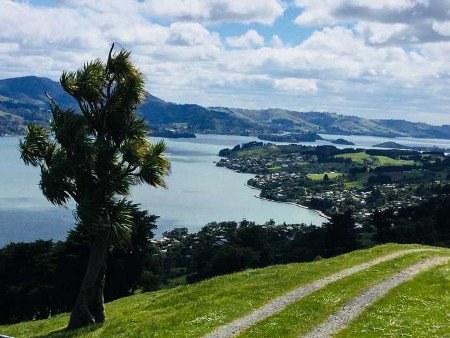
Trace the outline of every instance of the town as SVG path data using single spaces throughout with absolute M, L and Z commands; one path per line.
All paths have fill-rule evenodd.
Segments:
M 261 191 L 258 197 L 275 201 L 291 203 L 317 210 L 325 216 L 351 209 L 357 222 L 363 223 L 377 211 L 390 210 L 394 212 L 402 208 L 416 206 L 439 186 L 443 185 L 450 174 L 450 158 L 443 153 L 437 152 L 421 152 L 409 150 L 339 149 L 332 146 L 323 146 L 277 145 L 269 143 L 253 142 L 231 149 L 225 149 L 220 152 L 221 160 L 216 164 L 239 172 L 256 174 L 246 184 Z

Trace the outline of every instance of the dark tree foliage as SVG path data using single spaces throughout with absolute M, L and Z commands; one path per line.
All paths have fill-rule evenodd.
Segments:
M 378 243 L 386 243 L 393 238 L 393 234 L 394 216 L 393 211 L 388 209 L 381 211 L 376 210 L 371 217 L 370 224 L 375 228 L 375 232 L 372 239 Z
M 368 182 L 368 186 L 392 183 L 392 179 L 390 176 L 383 174 L 377 174 L 379 175 L 369 177 Z
M 330 221 L 323 225 L 324 231 L 325 256 L 330 257 L 354 250 L 358 248 L 358 231 L 356 228 L 355 222 L 351 209 L 339 214 L 333 214 Z
M 246 221 L 240 223 L 232 222 L 212 223 L 203 228 L 200 232 L 194 235 L 187 236 L 180 246 L 187 246 L 191 248 L 189 255 L 191 259 L 187 266 L 188 280 L 192 282 L 204 279 L 213 276 L 242 270 L 248 268 L 262 267 L 267 265 L 299 261 L 308 261 L 320 257 L 328 257 L 353 250 L 359 246 L 357 241 L 359 234 L 350 211 L 343 214 L 337 214 L 332 217 L 331 221 L 322 227 L 302 225 L 276 225 L 269 222 L 262 226 Z
M 0 249 L 0 312 L 0 323 L 11 323 L 25 320 L 46 318 L 51 315 L 69 311 L 73 305 L 87 264 L 89 253 L 88 243 L 75 231 L 70 233 L 67 240 L 63 242 L 41 241 L 30 243 L 20 243 L 12 244 Z M 109 301 L 132 294 L 138 288 L 147 290 L 147 285 L 144 281 L 145 277 L 151 274 L 162 277 L 162 260 L 159 250 L 150 241 L 157 217 L 135 208 L 133 214 L 135 221 L 133 225 L 130 244 L 116 247 L 108 253 L 109 266 L 106 272 L 105 300 Z M 152 288 L 157 288 L 159 284 Z

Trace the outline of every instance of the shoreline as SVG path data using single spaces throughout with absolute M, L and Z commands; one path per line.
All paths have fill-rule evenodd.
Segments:
M 305 209 L 312 211 L 316 213 L 320 216 L 328 220 L 329 220 L 332 218 L 330 217 L 322 212 L 322 211 L 310 208 L 304 205 L 293 202 L 288 202 L 278 201 L 259 196 L 255 195 L 254 196 L 254 197 L 259 199 L 268 201 L 276 203 L 287 204 L 292 205 Z M 254 190 L 257 190 L 261 192 L 261 189 L 251 186 L 246 183 L 244 185 Z

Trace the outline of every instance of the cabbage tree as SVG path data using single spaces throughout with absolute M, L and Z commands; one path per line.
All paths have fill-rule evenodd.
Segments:
M 50 130 L 38 125 L 29 125 L 25 137 L 20 143 L 21 156 L 25 164 L 39 167 L 41 172 L 40 188 L 48 200 L 55 205 L 65 206 L 71 200 L 76 204 L 76 231 L 81 233 L 89 244 L 90 252 L 84 277 L 67 327 L 71 329 L 105 321 L 104 299 L 103 295 L 107 254 L 111 247 L 129 239 L 133 222 L 133 206 L 128 196 L 133 185 L 144 183 L 156 187 L 165 187 L 164 177 L 169 173 L 170 164 L 164 154 L 165 146 L 164 142 L 152 143 L 147 139 L 148 131 L 144 120 L 138 116 L 137 109 L 145 94 L 143 76 L 130 60 L 130 53 L 123 50 L 115 53 L 113 44 L 105 63 L 98 59 L 87 63 L 80 69 L 74 72 L 63 72 L 60 81 L 63 88 L 79 104 L 77 109 L 60 107 L 48 94 L 52 117 Z

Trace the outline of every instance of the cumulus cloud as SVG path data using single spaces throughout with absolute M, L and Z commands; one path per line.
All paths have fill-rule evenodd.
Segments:
M 446 37 L 450 37 L 450 21 L 442 22 L 434 21 L 432 25 L 432 29 L 437 33 L 442 36 Z
M 288 78 L 284 78 L 282 79 L 275 79 L 273 84 L 274 88 L 296 95 L 307 95 L 316 94 L 318 90 L 317 85 L 317 79 L 310 79 Z
M 166 0 L 162 2 L 155 0 L 149 0 L 145 2 L 146 7 L 150 14 L 161 17 L 169 17 L 178 20 L 207 22 L 210 23 L 236 22 L 241 23 L 249 23 L 256 22 L 266 24 L 272 24 L 277 18 L 283 14 L 286 6 L 281 0 L 263 0 L 253 1 L 231 0 Z
M 448 121 L 450 66 L 448 59 L 450 52 L 450 29 L 443 6 L 432 0 L 365 1 L 361 0 L 297 0 L 296 5 L 300 6 L 297 25 L 319 25 L 306 37 L 297 44 L 287 39 L 285 32 L 253 24 L 247 26 L 241 22 L 271 23 L 282 14 L 285 6 L 281 1 L 250 1 L 198 0 L 184 1 L 168 0 L 164 2 L 125 0 L 60 0 L 54 6 L 28 5 L 22 2 L 0 1 L 0 78 L 33 74 L 58 78 L 62 70 L 74 70 L 88 60 L 105 55 L 112 41 L 132 51 L 133 59 L 146 76 L 148 88 L 153 94 L 174 102 L 192 102 L 208 105 L 255 107 L 279 106 L 292 109 L 340 111 L 378 118 L 395 116 L 413 119 L 424 119 L 424 112 L 432 112 L 434 121 Z M 247 32 L 239 36 L 223 37 L 222 22 L 233 22 Z M 407 20 L 404 13 L 419 13 Z
M 284 44 L 282 40 L 277 34 L 273 35 L 270 41 L 270 45 L 274 48 L 283 48 L 284 46 Z
M 433 19 L 441 21 L 450 19 L 450 2 L 447 0 L 381 0 L 374 1 L 356 0 L 324 0 L 320 1 L 310 0 L 296 0 L 295 5 L 303 9 L 302 13 L 295 19 L 298 24 L 312 25 L 323 24 L 332 24 L 338 22 L 361 20 L 388 23 L 409 23 L 426 19 Z
M 264 45 L 264 37 L 260 35 L 259 34 L 256 30 L 252 29 L 253 30 L 249 30 L 244 34 L 240 36 L 234 36 L 226 38 L 226 42 L 229 46 L 233 47 L 242 48 L 250 48 L 259 47 Z
M 201 25 L 197 23 L 188 23 L 178 22 L 170 25 L 169 30 L 169 36 L 167 40 L 168 43 L 173 45 L 190 46 L 208 45 L 219 46 L 221 45 L 220 37 L 216 33 L 212 33 L 205 28 Z
M 450 0 L 398 0 L 394 1 L 388 0 L 367 1 L 359 0 L 326 0 L 322 1 L 306 0 L 296 0 L 295 4 L 302 9 L 302 13 L 294 20 L 298 25 L 319 26 L 357 22 L 357 30 L 362 33 L 368 43 L 375 44 L 415 44 L 439 41 L 447 41 L 449 37 L 445 28 L 450 24 Z

